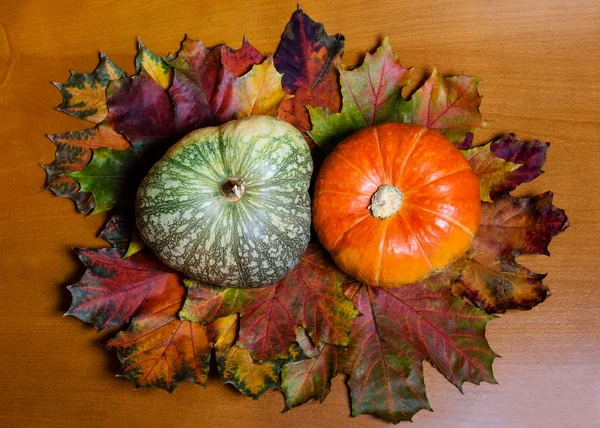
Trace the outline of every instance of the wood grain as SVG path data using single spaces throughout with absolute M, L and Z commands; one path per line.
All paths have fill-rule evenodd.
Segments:
M 91 71 L 98 61 L 95 51 L 102 50 L 131 73 L 137 35 L 148 47 L 163 55 L 176 50 L 185 33 L 208 44 L 225 42 L 238 47 L 244 34 L 263 52 L 274 52 L 284 26 L 295 7 L 295 1 L 78 1 L 5 1 L 0 4 L 0 423 L 4 426 L 210 426 L 362 427 L 384 425 L 372 417 L 349 418 L 348 397 L 341 377 L 335 380 L 332 393 L 322 405 L 311 403 L 284 414 L 281 394 L 272 391 L 257 401 L 246 399 L 212 377 L 206 389 L 187 383 L 171 395 L 159 390 L 134 390 L 128 380 L 112 378 L 119 368 L 116 359 L 96 344 L 102 337 L 75 318 L 61 318 L 70 301 L 64 287 L 82 273 L 69 247 L 102 245 L 95 235 L 104 221 L 103 216 L 85 217 L 76 213 L 72 203 L 43 190 L 45 175 L 39 164 L 52 160 L 54 147 L 43 135 L 87 127 L 84 123 L 51 109 L 61 101 L 58 91 L 48 82 L 67 80 L 69 70 Z M 415 2 L 329 0 L 325 2 L 306 0 L 301 7 L 317 21 L 324 22 L 329 33 L 342 32 L 346 37 L 345 64 L 354 64 L 387 33 L 405 66 L 415 66 L 420 77 L 435 66 L 445 74 L 461 72 L 482 77 L 483 112 L 490 125 L 476 136 L 481 140 L 505 132 L 552 142 L 545 174 L 519 192 L 526 193 L 554 190 L 556 205 L 567 210 L 572 226 L 551 244 L 552 257 L 530 257 L 523 262 L 535 271 L 548 272 L 547 282 L 554 295 L 533 311 L 507 314 L 492 322 L 487 330 L 492 348 L 503 357 L 493 365 L 500 385 L 467 385 L 463 396 L 429 365 L 425 373 L 429 399 L 436 413 L 421 412 L 414 418 L 418 426 L 594 426 L 600 419 L 600 263 L 596 260 L 600 250 L 600 78 L 600 1 L 571 1 L 438 2 L 427 0 Z

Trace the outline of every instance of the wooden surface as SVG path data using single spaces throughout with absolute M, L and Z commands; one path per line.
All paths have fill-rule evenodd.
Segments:
M 341 376 L 334 381 L 332 392 L 323 405 L 311 403 L 282 415 L 282 394 L 273 391 L 254 402 L 211 378 L 206 389 L 187 383 L 171 394 L 158 390 L 134 390 L 127 380 L 112 377 L 119 370 L 116 358 L 96 344 L 100 338 L 90 326 L 62 315 L 70 303 L 64 286 L 75 281 L 82 272 L 69 247 L 103 245 L 95 235 L 105 220 L 104 216 L 85 217 L 75 212 L 73 203 L 43 190 L 45 175 L 39 164 L 53 160 L 54 147 L 43 134 L 86 128 L 86 124 L 53 110 L 61 98 L 49 81 L 66 81 L 69 69 L 91 72 L 97 63 L 96 51 L 102 50 L 132 73 L 136 36 L 161 55 L 176 50 L 185 33 L 210 45 L 223 42 L 239 47 L 244 33 L 262 52 L 274 52 L 284 26 L 295 9 L 295 1 L 139 1 L 0 1 L 0 426 L 212 426 L 360 427 L 384 425 L 372 417 L 349 418 L 349 401 Z M 436 66 L 444 73 L 462 72 L 482 77 L 483 115 L 490 121 L 488 129 L 476 135 L 480 139 L 507 132 L 552 142 L 545 174 L 521 192 L 555 191 L 555 203 L 567 211 L 572 226 L 551 244 L 552 257 L 531 257 L 523 262 L 535 270 L 549 273 L 546 281 L 554 294 L 533 311 L 507 314 L 492 322 L 488 329 L 489 344 L 502 356 L 493 366 L 500 385 L 466 385 L 464 396 L 427 364 L 425 375 L 433 413 L 422 411 L 415 418 L 416 426 L 594 426 L 600 419 L 600 217 L 600 1 L 505 1 L 415 2 L 330 0 L 321 2 L 306 0 L 301 6 L 313 19 L 325 23 L 328 33 L 342 32 L 346 37 L 345 64 L 354 64 L 387 33 L 405 65 L 415 66 L 419 74 Z

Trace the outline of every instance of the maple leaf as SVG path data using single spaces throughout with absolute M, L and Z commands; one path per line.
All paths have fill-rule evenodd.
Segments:
M 170 98 L 162 86 L 153 79 L 146 71 L 142 70 L 139 75 L 131 77 L 123 77 L 110 83 L 107 89 L 107 103 L 109 110 L 107 118 L 117 132 L 122 133 L 133 145 L 135 149 L 147 145 L 170 145 L 176 142 L 178 137 L 175 131 L 173 109 Z
M 266 391 L 272 389 L 279 389 L 280 384 L 279 375 L 282 364 L 280 360 L 268 361 L 256 363 L 248 351 L 242 347 L 236 345 L 220 353 L 217 358 L 220 375 L 222 383 L 229 383 L 236 387 L 239 391 L 246 395 L 256 399 Z
M 363 63 L 360 67 L 352 70 L 339 69 L 340 76 L 343 105 L 340 113 L 335 113 L 326 108 L 309 106 L 310 117 L 314 127 L 309 133 L 312 139 L 322 148 L 328 151 L 346 137 L 360 129 L 390 120 L 395 114 L 401 100 L 401 90 L 408 82 L 410 70 L 403 67 L 386 37 L 380 46 L 374 54 L 367 54 Z
M 285 411 L 305 403 L 313 398 L 322 403 L 331 390 L 331 379 L 337 375 L 337 358 L 338 352 L 337 347 L 329 344 L 322 344 L 319 348 L 315 346 L 306 332 L 302 327 L 297 327 L 296 332 L 297 336 L 296 340 L 304 353 L 308 358 L 290 362 L 283 366 L 281 374 L 281 384 L 285 397 Z
M 187 281 L 189 292 L 180 316 L 184 319 L 197 322 L 208 323 L 218 317 L 240 312 L 241 319 L 239 343 L 248 350 L 253 358 L 259 362 L 288 357 L 288 347 L 294 342 L 296 326 L 300 325 L 307 329 L 311 337 L 318 346 L 325 342 L 347 346 L 350 322 L 358 314 L 352 304 L 343 294 L 341 286 L 345 277 L 343 273 L 337 269 L 325 251 L 319 245 L 312 243 L 306 250 L 299 264 L 285 277 L 275 285 L 257 289 L 245 289 L 210 287 L 194 281 Z
M 311 145 L 312 141 L 305 132 L 311 129 L 310 119 L 305 105 L 309 105 L 327 108 L 332 111 L 339 111 L 340 105 L 340 89 L 336 67 L 340 64 L 344 46 L 344 37 L 339 34 L 328 36 L 322 24 L 315 22 L 298 7 L 285 28 L 280 44 L 274 57 L 274 62 L 278 71 L 283 74 L 283 87 L 286 92 L 295 96 L 283 101 L 279 108 L 279 118 L 289 122 L 302 132 Z
M 120 251 L 121 255 L 125 252 L 130 244 L 131 238 L 135 230 L 134 219 L 130 216 L 128 216 L 121 212 L 113 213 L 99 234 L 99 237 L 110 243 L 112 247 Z
M 236 107 L 236 117 L 238 118 L 253 115 L 265 115 L 276 116 L 278 107 L 283 100 L 292 97 L 284 92 L 281 86 L 281 75 L 274 66 L 272 58 L 269 58 L 261 64 L 254 65 L 250 71 L 235 81 L 233 93 L 233 101 Z
M 167 89 L 170 85 L 173 73 L 172 69 L 164 59 L 158 55 L 157 55 L 145 47 L 142 42 L 138 38 L 138 53 L 135 59 L 135 65 L 138 75 L 143 70 L 156 82 L 164 89 Z
M 471 148 L 472 139 L 463 143 L 467 150 L 463 151 L 480 182 L 482 205 L 481 226 L 472 243 L 470 250 L 463 258 L 464 268 L 459 279 L 453 286 L 454 293 L 458 296 L 469 298 L 473 303 L 491 313 L 503 313 L 508 309 L 530 309 L 545 300 L 550 293 L 543 281 L 546 275 L 535 273 L 518 264 L 515 258 L 523 254 L 549 254 L 547 248 L 552 238 L 569 227 L 565 212 L 552 205 L 552 194 L 548 192 L 531 198 L 513 198 L 507 195 L 520 184 L 532 180 L 543 173 L 542 168 L 545 161 L 549 144 L 535 140 L 531 142 L 518 141 L 515 134 L 507 134 L 486 145 Z
M 236 78 L 248 72 L 253 65 L 261 63 L 265 58 L 244 39 L 242 47 L 237 51 L 223 45 L 212 48 L 205 47 L 203 43 L 186 37 L 176 58 L 167 61 L 174 70 L 173 84 L 169 89 L 169 94 L 173 102 L 175 127 L 178 134 L 184 135 L 193 130 L 205 126 L 218 125 L 234 118 L 236 113 L 235 103 L 232 98 Z
M 62 103 L 57 109 L 72 116 L 92 122 L 99 123 L 103 121 L 107 114 L 106 95 L 105 91 L 110 81 L 120 78 L 126 73 L 114 64 L 104 53 L 100 53 L 100 63 L 94 72 L 90 74 L 73 72 L 67 81 L 62 84 L 53 82 L 55 86 L 59 89 L 63 98 Z
M 431 410 L 425 391 L 422 362 L 425 358 L 461 391 L 463 382 L 472 382 L 478 384 L 483 381 L 496 383 L 492 373 L 492 362 L 497 356 L 489 347 L 484 335 L 485 327 L 492 316 L 454 297 L 448 287 L 430 288 L 421 282 L 394 289 L 390 289 L 354 284 L 347 285 L 347 292 L 362 315 L 353 320 L 348 350 L 338 355 L 341 369 L 349 375 L 348 383 L 351 393 L 352 415 L 370 414 L 394 423 L 405 420 L 411 420 L 413 415 L 421 409 Z
M 47 174 L 46 187 L 59 196 L 71 198 L 76 204 L 79 211 L 86 214 L 94 208 L 94 202 L 91 194 L 80 190 L 79 184 L 68 173 L 82 170 L 92 157 L 92 150 L 104 147 L 119 150 L 123 150 L 130 147 L 129 142 L 107 125 L 101 124 L 93 128 L 61 134 L 47 135 L 56 147 L 55 159 L 49 164 L 42 165 Z
M 393 120 L 405 123 L 419 124 L 439 132 L 447 137 L 452 143 L 457 143 L 465 138 L 466 134 L 473 129 L 481 127 L 485 124 L 479 111 L 479 107 L 481 103 L 481 97 L 478 92 L 479 79 L 462 74 L 457 76 L 447 77 L 441 77 L 435 68 L 427 80 L 412 96 L 410 100 L 401 102 Z
M 144 305 L 154 305 L 165 297 L 165 292 L 177 285 L 181 287 L 181 280 L 179 276 L 148 252 L 141 252 L 128 259 L 122 257 L 132 235 L 132 226 L 122 215 L 114 215 L 107 223 L 100 236 L 110 242 L 114 248 L 90 249 L 76 249 L 80 261 L 87 267 L 84 274 L 78 282 L 67 287 L 72 294 L 72 304 L 65 315 L 70 315 L 95 326 L 98 331 L 128 322 Z
M 518 264 L 515 259 L 518 255 L 529 254 L 540 254 L 549 255 L 547 248 L 552 238 L 565 230 L 569 225 L 564 211 L 552 205 L 552 192 L 548 192 L 531 198 L 515 198 L 504 196 L 492 203 L 483 203 L 480 228 L 472 243 L 470 251 L 466 257 L 467 261 L 458 281 L 454 285 L 453 289 L 456 296 L 466 296 L 478 306 L 491 313 L 502 313 L 509 309 L 530 309 L 545 300 L 549 292 L 542 280 L 546 275 L 536 274 Z
M 185 288 L 179 281 L 168 282 L 161 299 L 157 299 L 143 307 L 139 314 L 135 316 L 127 330 L 119 332 L 116 336 L 107 342 L 107 349 L 116 350 L 122 365 L 121 375 L 132 381 L 136 387 L 158 387 L 172 392 L 181 382 L 188 380 L 205 385 L 210 365 L 210 344 L 208 331 L 209 327 L 196 323 L 181 320 L 176 317 L 185 296 Z
M 111 209 L 117 204 L 132 205 L 135 198 L 135 192 L 145 172 L 149 167 L 140 169 L 140 155 L 138 151 L 130 149 L 120 151 L 108 148 L 94 150 L 91 162 L 80 171 L 75 171 L 68 174 L 69 177 L 75 179 L 79 184 L 82 192 L 91 192 L 94 197 L 95 205 L 92 214 L 96 214 Z
M 527 142 L 517 141 L 515 134 L 511 133 L 485 145 L 464 150 L 463 153 L 469 162 L 480 183 L 481 193 L 481 200 L 489 202 L 515 189 L 519 184 L 530 181 L 543 173 L 541 169 L 545 161 L 549 144 L 538 141 Z
M 289 349 L 290 357 L 286 360 L 278 359 L 257 363 L 252 358 L 249 352 L 239 345 L 234 345 L 237 339 L 237 332 L 239 328 L 239 318 L 237 313 L 229 316 L 218 318 L 209 324 L 209 336 L 216 352 L 218 369 L 220 374 L 221 382 L 231 384 L 243 394 L 256 399 L 266 391 L 272 389 L 280 389 L 280 374 L 282 365 L 289 361 L 295 361 L 303 357 L 301 350 L 295 343 Z

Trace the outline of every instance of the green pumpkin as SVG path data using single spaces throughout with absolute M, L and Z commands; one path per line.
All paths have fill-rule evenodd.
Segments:
M 136 202 L 136 220 L 139 233 L 148 246 L 164 263 L 194 279 L 215 285 L 247 288 L 264 286 L 275 283 L 289 272 L 299 261 L 310 239 L 311 206 L 308 190 L 313 167 L 310 150 L 302 135 L 290 124 L 268 116 L 252 116 L 215 127 L 203 128 L 190 133 L 170 149 L 151 169 L 139 187 Z

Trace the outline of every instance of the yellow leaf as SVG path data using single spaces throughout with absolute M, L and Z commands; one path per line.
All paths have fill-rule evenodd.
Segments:
M 144 248 L 146 246 L 136 229 L 133 233 L 132 239 L 129 245 L 126 254 L 122 257 L 127 258 L 138 252 Z
M 172 69 L 163 58 L 155 54 L 144 46 L 140 40 L 138 40 L 138 53 L 135 60 L 136 69 L 138 73 L 142 70 L 146 71 L 152 78 L 155 81 L 165 89 L 169 87 L 172 77 Z
M 237 108 L 237 117 L 243 117 L 253 115 L 265 115 L 276 116 L 279 105 L 284 99 L 291 98 L 291 95 L 284 93 L 281 83 L 282 75 L 275 68 L 272 57 L 270 57 L 261 64 L 254 65 L 250 71 L 244 75 L 238 78 L 234 86 L 234 97 Z
M 232 346 L 236 342 L 239 325 L 237 313 L 228 316 L 217 318 L 216 320 L 209 324 L 209 336 L 214 345 L 215 350 L 218 352 L 224 351 Z
M 246 395 L 256 398 L 269 389 L 277 388 L 279 384 L 279 376 L 280 368 L 274 361 L 267 361 L 263 363 L 255 363 L 247 350 L 238 346 L 234 346 L 221 353 L 218 358 L 219 369 L 223 383 L 231 383 L 241 392 Z

